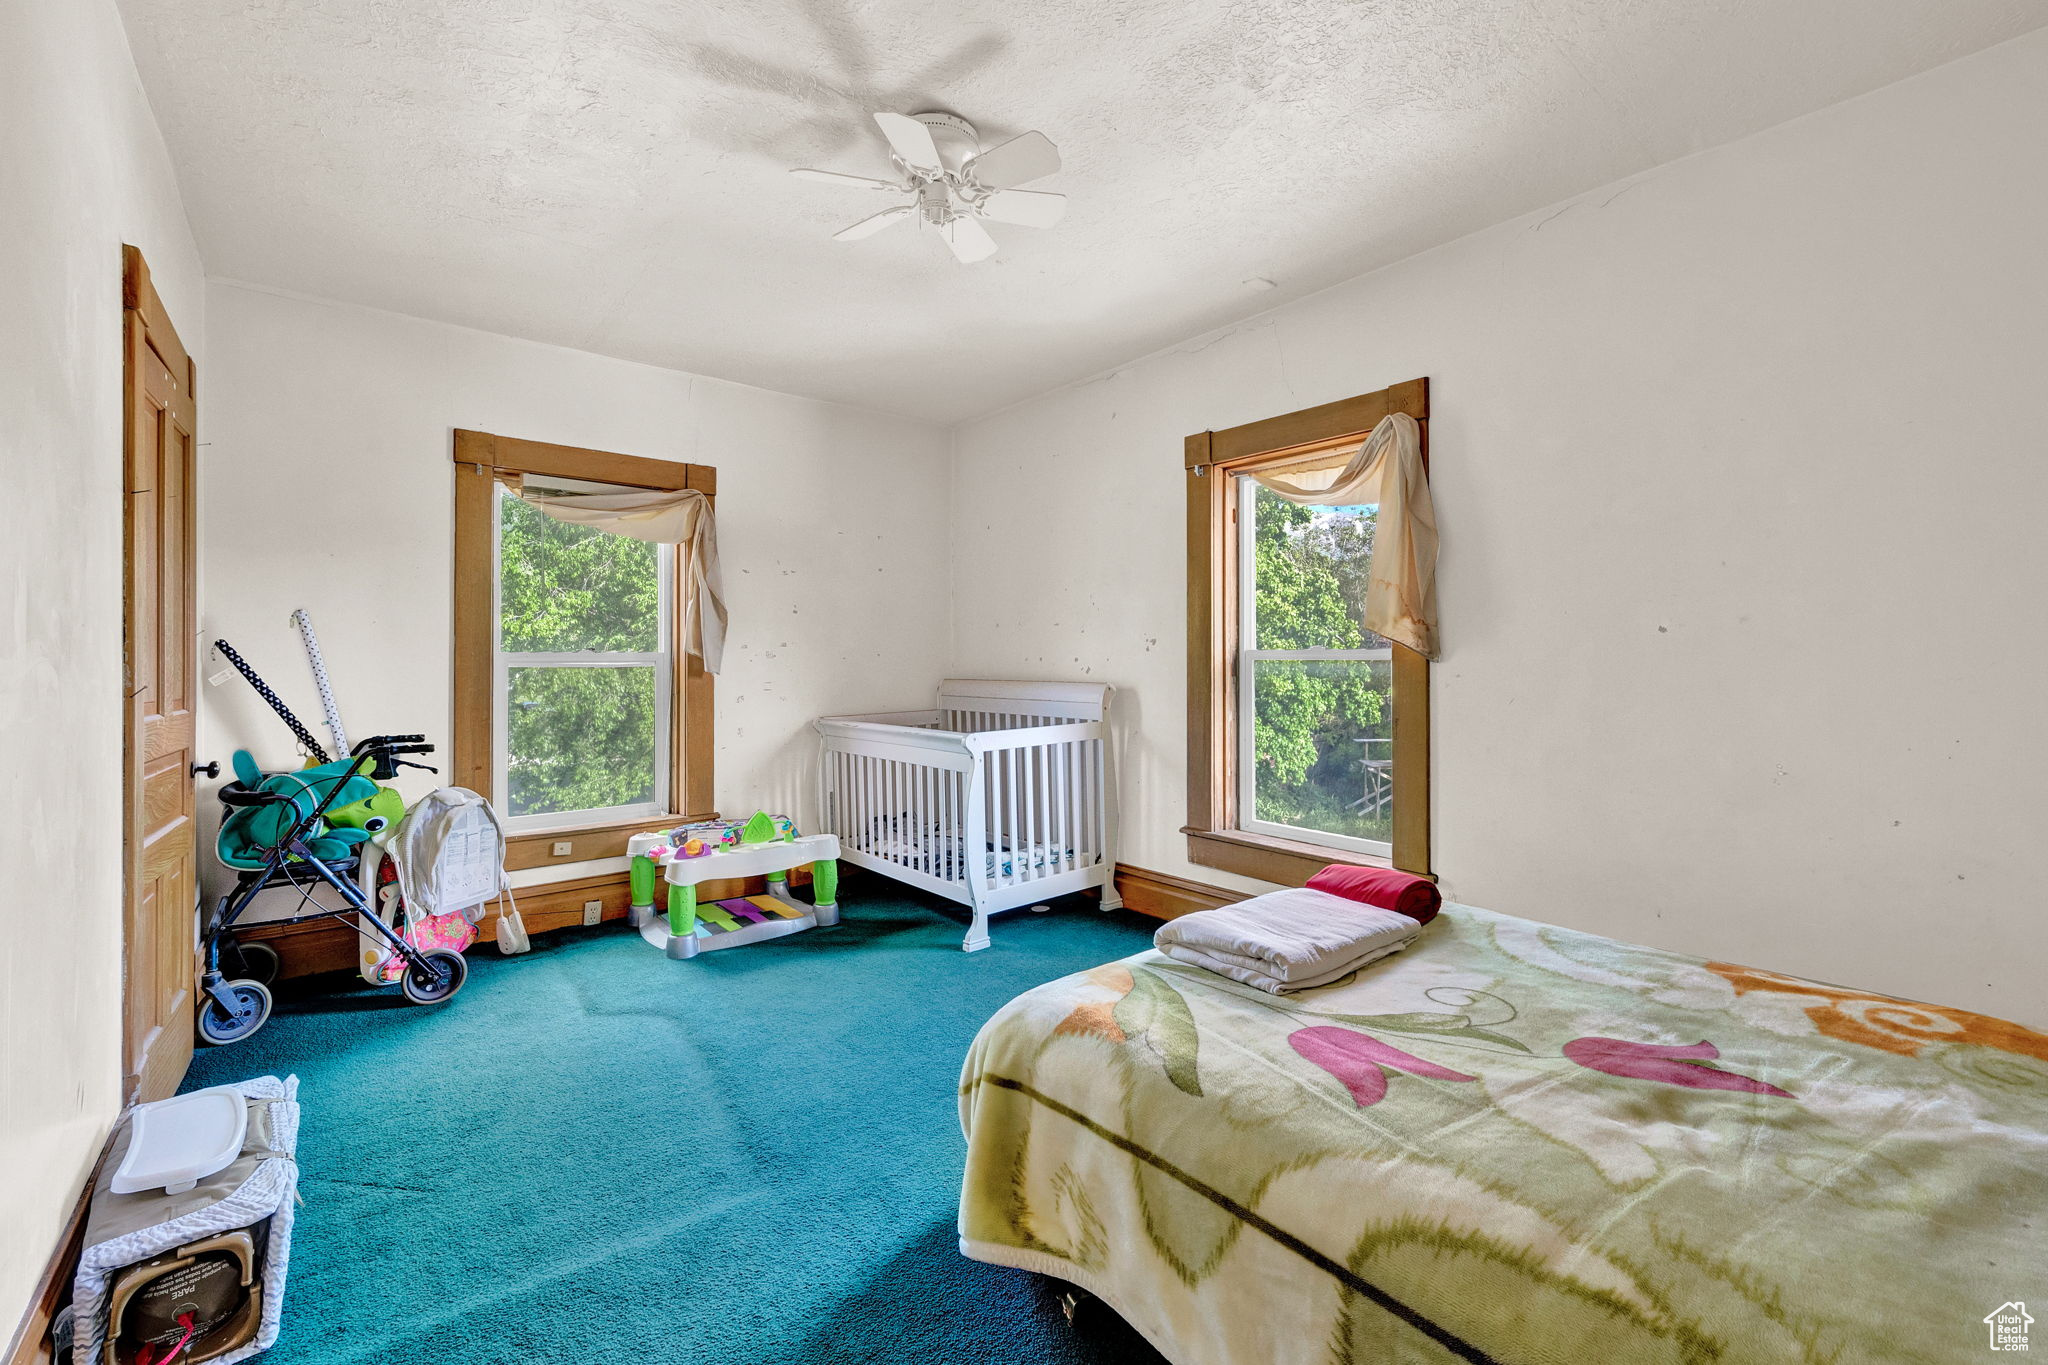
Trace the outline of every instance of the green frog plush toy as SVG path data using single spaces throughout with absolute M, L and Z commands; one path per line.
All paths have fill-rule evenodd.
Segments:
M 394 827 L 405 814 L 404 800 L 396 789 L 377 785 L 369 797 L 348 805 L 329 808 L 324 817 L 329 825 L 338 828 L 360 829 L 373 838 Z

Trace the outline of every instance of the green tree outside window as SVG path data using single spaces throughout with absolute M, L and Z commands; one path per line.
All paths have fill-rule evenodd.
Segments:
M 1386 779 L 1369 771 L 1374 760 L 1384 763 L 1390 749 L 1390 663 L 1385 660 L 1305 660 L 1264 658 L 1248 661 L 1253 673 L 1253 817 L 1259 821 L 1383 842 L 1391 838 L 1391 806 Z M 1295 505 L 1256 485 L 1250 503 L 1253 525 L 1252 599 L 1256 650 L 1378 650 L 1388 643 L 1361 626 L 1377 508 L 1327 508 Z
M 661 654 L 664 599 L 660 546 L 554 520 L 516 497 L 502 496 L 499 523 L 499 650 L 512 657 L 506 670 L 507 811 L 516 817 L 645 805 L 658 800 L 659 743 L 668 726 L 658 711 L 658 670 L 669 666 Z M 602 663 L 551 663 L 535 657 L 553 654 L 601 654 L 640 657 Z

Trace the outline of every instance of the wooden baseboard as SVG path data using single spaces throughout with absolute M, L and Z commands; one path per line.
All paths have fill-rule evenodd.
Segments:
M 599 923 L 626 919 L 630 902 L 630 883 L 626 872 L 616 872 L 523 888 L 514 893 L 522 922 L 530 935 L 585 925 L 585 907 L 591 900 L 600 903 Z M 323 920 L 302 924 L 252 924 L 237 930 L 238 936 L 265 943 L 280 955 L 280 978 L 356 970 L 357 934 L 352 925 L 338 920 Z M 766 889 L 765 878 L 708 881 L 699 888 L 700 899 L 709 900 L 760 894 Z M 489 912 L 479 925 L 479 943 L 492 941 L 495 912 Z M 790 871 L 791 885 L 806 885 L 811 877 L 807 867 Z
M 1115 885 L 1127 908 L 1159 919 L 1169 919 L 1196 911 L 1216 908 L 1246 899 L 1246 895 L 1209 884 L 1119 862 L 1114 875 Z
M 0 1365 L 49 1365 L 53 1358 L 49 1338 L 49 1327 L 58 1310 L 68 1302 L 84 1240 L 90 1195 L 108 1154 L 104 1145 L 75 1201 L 50 1258 L 38 1280 L 26 1310 L 0 1360 Z

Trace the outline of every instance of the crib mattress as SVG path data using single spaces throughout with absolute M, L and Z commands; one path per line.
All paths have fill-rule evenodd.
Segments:
M 957 872 L 971 863 L 961 852 L 959 840 L 934 833 L 924 842 L 898 835 L 879 836 L 854 844 L 859 850 L 875 857 L 906 864 L 930 875 L 946 877 L 945 869 L 955 870 L 950 880 L 964 880 Z M 1100 860 L 1093 855 L 1082 856 L 1075 848 L 1039 843 L 1020 850 L 986 848 L 982 863 L 984 879 L 1008 881 L 1019 875 L 1019 870 L 1065 872 L 1093 865 Z

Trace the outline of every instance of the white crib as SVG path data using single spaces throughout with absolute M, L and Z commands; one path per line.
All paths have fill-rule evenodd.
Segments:
M 970 906 L 974 916 L 962 949 L 975 951 L 989 946 L 988 918 L 996 913 L 1093 887 L 1102 887 L 1102 909 L 1120 906 L 1113 882 L 1116 812 L 1106 724 L 1110 687 L 1089 684 L 951 679 L 942 684 L 933 710 L 822 718 L 815 723 L 823 741 L 820 788 L 821 831 L 838 836 L 843 860 Z

